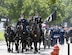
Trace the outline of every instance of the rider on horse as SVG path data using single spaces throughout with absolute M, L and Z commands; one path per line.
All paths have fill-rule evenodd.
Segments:
M 38 11 L 36 11 L 35 14 L 34 18 L 33 16 L 33 21 L 37 23 L 38 25 L 39 23 L 39 27 L 41 35 L 41 37 L 43 32 L 42 31 L 42 27 L 41 23 L 42 25 L 41 16 L 40 17 Z
M 29 27 L 30 33 L 32 31 L 32 27 L 33 21 L 33 16 L 31 15 L 30 14 L 28 19 Z
M 28 25 L 28 23 L 24 16 L 24 14 L 21 14 L 16 26 L 19 25 L 23 25 L 23 31 L 26 32 L 27 32 L 27 29 L 26 29 Z

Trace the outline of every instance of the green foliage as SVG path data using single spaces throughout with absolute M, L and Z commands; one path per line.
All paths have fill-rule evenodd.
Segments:
M 4 32 L 0 31 L 0 41 L 3 40 L 4 40 Z
M 3 16 L 7 16 L 8 14 L 8 12 L 6 8 L 0 6 L 0 15 Z
M 53 4 L 56 3 L 56 0 L 51 0 L 52 5 Z
M 72 23 L 72 17 L 69 19 L 70 23 Z
M 34 14 L 35 10 L 38 10 L 41 16 L 42 16 L 42 20 L 46 19 L 52 12 L 56 10 L 57 12 L 57 20 L 52 23 L 57 23 L 55 24 L 63 22 L 65 19 L 69 17 L 72 18 L 72 2 L 67 0 L 66 1 L 64 0 L 4 0 L 3 7 L 1 4 L 0 9 L 0 15 L 2 16 L 6 16 L 10 17 L 13 22 L 16 22 L 18 20 L 20 13 L 25 13 L 25 16 L 27 19 L 30 14 Z M 71 20 L 71 19 L 70 18 L 70 20 Z

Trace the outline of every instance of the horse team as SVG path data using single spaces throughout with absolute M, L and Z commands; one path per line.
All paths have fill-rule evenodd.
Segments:
M 52 27 L 46 26 L 44 29 L 42 26 L 41 18 L 38 14 L 37 11 L 35 15 L 32 19 L 32 16 L 30 16 L 28 21 L 26 20 L 23 14 L 19 15 L 21 16 L 17 23 L 15 27 L 11 26 L 10 25 L 6 26 L 4 35 L 7 46 L 7 51 L 9 52 L 13 52 L 13 47 L 15 44 L 15 49 L 17 52 L 18 54 L 20 52 L 20 48 L 22 53 L 25 51 L 33 50 L 34 48 L 34 53 L 35 53 L 39 52 L 37 51 L 40 50 L 40 46 L 43 41 L 43 44 L 45 50 L 47 45 L 49 49 L 51 45 L 52 46 L 55 46 L 53 45 L 57 44 L 57 39 L 59 39 L 59 42 L 61 45 L 64 44 L 64 36 L 65 34 L 67 39 L 68 37 L 69 34 L 68 34 L 70 30 L 67 32 L 64 30 L 64 27 L 50 26 Z M 36 43 L 39 43 L 39 48 L 37 48 L 38 44 Z M 33 44 L 34 42 L 34 47 L 32 46 Z

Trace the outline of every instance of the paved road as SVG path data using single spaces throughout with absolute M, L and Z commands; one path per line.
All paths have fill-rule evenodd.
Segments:
M 34 54 L 33 51 L 26 52 L 22 53 L 16 53 L 14 50 L 14 53 L 8 53 L 7 50 L 6 43 L 4 42 L 0 42 L 0 55 L 50 55 L 50 54 L 53 49 L 53 47 L 49 48 L 51 49 L 46 48 L 44 51 L 42 43 L 41 45 L 41 50 L 39 52 L 41 53 Z M 60 47 L 59 55 L 68 55 L 68 45 L 66 43 L 63 45 L 59 45 L 58 43 L 59 49 Z M 72 44 L 70 44 L 70 55 L 72 55 L 72 51 L 71 53 L 72 49 Z
M 14 53 L 8 53 L 7 50 L 6 43 L 4 42 L 0 42 L 0 55 L 37 55 L 33 53 L 35 52 L 33 51 L 32 51 L 21 53 L 16 53 L 14 49 Z M 46 48 L 44 51 L 43 46 L 41 43 L 41 50 L 38 52 L 41 52 L 36 54 L 39 55 L 50 55 L 50 53 L 53 47 L 49 48 L 51 49 Z

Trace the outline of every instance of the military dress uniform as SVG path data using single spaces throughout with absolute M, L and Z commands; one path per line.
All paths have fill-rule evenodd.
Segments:
M 63 26 L 60 30 L 60 39 L 59 37 L 60 41 L 59 42 L 61 45 L 64 44 L 64 31 Z
M 54 46 L 56 43 L 57 45 L 57 40 L 60 34 L 60 31 L 58 27 L 54 27 L 56 28 L 53 28 L 52 34 L 51 38 L 52 37 L 51 45 Z
M 26 32 L 27 32 L 27 29 L 28 23 L 26 19 L 19 19 L 19 21 L 18 21 L 16 26 L 19 25 L 23 25 L 23 31 Z
M 26 41 L 28 33 L 28 28 L 27 30 L 28 23 L 26 19 L 22 18 L 22 20 L 20 17 L 19 22 L 18 20 L 16 27 L 18 25 L 22 25 L 23 27 L 22 34 L 23 36 L 21 38 L 22 42 L 25 42 L 26 44 Z M 25 40 L 22 40 L 23 39 Z
M 29 18 L 28 21 L 29 29 L 31 33 L 32 30 L 33 18 Z
M 41 16 L 34 16 L 33 18 L 33 22 L 37 23 L 39 26 L 40 32 L 42 37 L 43 30 L 42 32 L 42 27 L 41 23 L 42 25 Z
M 33 18 L 28 18 L 27 22 L 28 20 L 28 34 L 29 32 L 28 37 L 29 45 L 31 46 L 31 50 L 33 48 L 32 45 L 33 39 L 31 38 L 32 36 L 32 30 Z

